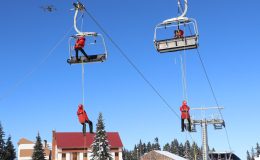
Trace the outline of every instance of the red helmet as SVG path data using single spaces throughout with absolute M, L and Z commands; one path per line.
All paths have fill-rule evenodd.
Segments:
M 185 105 L 187 104 L 187 101 L 185 100 L 183 100 L 182 104 Z
M 84 105 L 80 104 L 79 103 L 78 108 L 83 108 L 83 106 Z

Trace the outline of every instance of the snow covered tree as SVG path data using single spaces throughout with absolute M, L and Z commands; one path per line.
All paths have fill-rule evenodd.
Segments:
M 252 146 L 251 153 L 251 160 L 254 160 L 255 154 L 254 148 Z
M 192 152 L 191 151 L 192 155 L 191 153 L 192 157 L 194 157 L 194 159 L 201 160 L 202 158 L 202 152 L 198 146 L 194 141 L 191 148 Z
M 185 150 L 185 149 L 182 143 L 180 143 L 179 148 L 179 156 L 184 157 L 185 156 L 185 152 L 184 154 Z
M 147 152 L 153 151 L 152 150 L 152 146 L 150 142 L 148 142 L 147 145 Z
M 36 137 L 36 142 L 34 147 L 34 151 L 32 156 L 32 160 L 45 160 L 45 153 L 43 148 L 43 144 L 42 144 L 40 135 L 38 132 L 38 135 Z
M 258 142 L 256 145 L 256 156 L 259 157 L 260 153 L 260 147 Z
M 163 151 L 167 151 L 170 152 L 171 150 L 170 144 L 168 143 L 166 143 L 163 148 Z
M 5 157 L 4 155 L 3 160 L 15 160 L 16 156 L 16 154 L 14 146 L 11 140 L 11 136 L 9 136 L 6 143 L 5 150 Z
M 177 139 L 174 139 L 171 143 L 171 153 L 178 155 L 179 155 L 179 143 Z
M 249 151 L 247 149 L 247 160 L 251 160 L 251 157 Z
M 0 122 L 0 159 L 4 159 L 3 158 L 5 155 L 5 143 L 4 138 L 5 134 L 3 130 L 3 128 Z
M 190 142 L 187 140 L 184 145 L 184 154 L 186 159 L 192 159 L 192 152 Z
M 106 160 L 111 159 L 110 148 L 108 142 L 106 133 L 105 129 L 105 125 L 104 125 L 102 113 L 99 113 L 98 122 L 96 126 L 96 134 L 94 138 L 94 141 L 92 145 L 92 160 Z
M 143 154 L 147 153 L 147 147 L 145 143 L 143 143 L 142 147 L 143 145 Z
M 153 144 L 152 145 L 153 150 L 161 150 L 158 137 L 157 136 L 154 140 L 155 143 Z

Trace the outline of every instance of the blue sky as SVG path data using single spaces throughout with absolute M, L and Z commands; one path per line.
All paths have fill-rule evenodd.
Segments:
M 76 115 L 77 105 L 82 102 L 81 77 L 81 65 L 69 65 L 65 62 L 68 57 L 68 37 L 76 33 L 72 28 L 73 22 L 72 1 L 50 0 L 32 0 L 22 1 L 2 1 L 0 13 L 0 33 L 2 37 L 0 46 L 2 61 L 0 65 L 1 76 L 0 81 L 0 120 L 7 135 L 11 135 L 15 144 L 23 137 L 34 140 L 38 130 L 42 138 L 51 141 L 51 130 L 68 132 L 73 131 L 81 131 L 81 126 L 78 122 Z M 223 111 L 232 150 L 244 160 L 246 156 L 246 150 L 250 150 L 260 139 L 259 134 L 260 130 L 257 125 L 260 109 L 257 101 L 260 97 L 260 89 L 259 82 L 260 78 L 259 55 L 260 46 L 258 41 L 260 24 L 258 20 L 260 2 L 253 0 L 245 1 L 225 0 L 211 1 L 202 0 L 198 1 L 189 1 L 189 7 L 187 16 L 197 19 L 200 36 L 200 43 L 199 50 L 204 62 L 218 101 L 220 105 L 226 107 Z M 91 120 L 96 124 L 99 111 L 103 113 L 107 131 L 118 131 L 126 148 L 131 149 L 141 139 L 145 142 L 151 141 L 158 136 L 162 145 L 176 138 L 183 142 L 191 139 L 180 131 L 180 119 L 173 113 L 127 61 L 109 39 L 105 37 L 109 54 L 108 60 L 104 63 L 90 64 L 85 65 L 85 99 L 86 109 Z M 182 99 L 181 77 L 179 53 L 159 54 L 155 51 L 153 44 L 153 33 L 155 25 L 168 18 L 176 17 L 177 11 L 177 1 L 173 0 L 156 1 L 118 0 L 101 1 L 83 0 L 86 7 L 112 38 L 143 74 L 167 101 L 174 110 L 179 114 L 179 109 Z M 195 49 L 186 52 L 188 97 L 190 106 L 216 106 Z M 229 150 L 225 131 L 214 131 L 212 126 L 209 126 L 209 145 L 221 151 Z M 84 19 L 83 31 L 94 31 L 102 33 L 96 24 L 86 15 Z M 57 12 L 50 13 L 42 11 L 39 6 L 50 4 L 56 5 Z M 193 139 L 199 144 L 201 143 L 200 131 L 192 135 Z M 200 117 L 200 113 L 193 112 L 193 116 Z M 69 34 L 65 35 L 69 30 Z M 44 60 L 49 55 L 48 59 Z

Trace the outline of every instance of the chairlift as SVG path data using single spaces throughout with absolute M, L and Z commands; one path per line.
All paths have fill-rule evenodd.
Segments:
M 70 64 L 87 63 L 102 62 L 106 61 L 107 57 L 107 51 L 105 42 L 103 36 L 100 34 L 94 32 L 91 34 L 86 34 L 85 32 L 85 36 L 86 38 L 91 37 L 97 39 L 98 39 L 99 37 L 100 41 L 96 41 L 96 40 L 92 43 L 88 43 L 88 39 L 87 41 L 87 45 L 97 45 L 97 43 L 103 43 L 100 45 L 103 45 L 103 53 L 86 53 L 88 54 L 88 58 L 84 56 L 81 56 L 77 57 L 81 60 L 77 60 L 74 54 L 74 46 L 72 42 L 74 42 L 73 39 L 74 36 L 70 37 L 69 40 L 69 56 L 70 58 L 66 61 Z M 78 36 L 82 36 L 80 35 L 75 35 Z
M 74 28 L 77 33 L 76 35 L 70 37 L 69 40 L 69 59 L 66 61 L 70 64 L 86 63 L 103 62 L 107 59 L 107 51 L 105 41 L 103 36 L 102 35 L 102 34 L 95 32 L 83 32 L 78 29 L 77 24 L 77 16 L 79 11 L 83 12 L 86 11 L 85 6 L 81 3 L 78 1 L 77 3 L 73 3 L 75 12 L 74 17 Z M 78 37 L 80 36 L 84 36 L 85 38 L 89 38 L 100 39 L 100 41 L 96 41 L 95 39 L 94 43 L 89 43 L 89 45 L 94 45 L 98 46 L 98 43 L 103 46 L 102 53 L 86 53 L 88 54 L 88 58 L 84 56 L 81 56 L 77 57 L 81 60 L 77 60 L 75 56 L 73 55 L 73 51 L 74 49 L 72 44 L 73 38 Z M 88 41 L 87 42 L 88 44 Z
M 190 18 L 186 17 L 187 7 L 187 0 L 185 0 L 185 7 L 183 13 L 179 17 L 168 19 L 157 25 L 156 25 L 154 33 L 154 44 L 156 49 L 159 53 L 174 52 L 184 50 L 192 49 L 196 49 L 198 46 L 198 39 L 199 35 L 198 32 L 197 23 L 195 19 Z M 166 38 L 160 38 L 158 34 L 159 34 L 158 31 L 163 29 L 166 30 L 171 30 L 172 34 L 176 31 L 180 31 L 180 27 L 181 28 L 185 29 L 185 33 L 181 36 L 172 35 Z M 188 28 L 190 33 L 188 33 L 186 28 Z
M 225 128 L 225 121 L 223 120 L 218 120 L 219 122 L 213 124 L 215 130 L 218 130 L 223 128 L 224 126 Z

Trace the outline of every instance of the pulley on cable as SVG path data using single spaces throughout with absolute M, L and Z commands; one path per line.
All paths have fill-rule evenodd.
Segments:
M 159 53 L 174 52 L 183 50 L 194 49 L 198 47 L 198 36 L 199 38 L 198 32 L 197 23 L 195 19 L 190 18 L 186 17 L 188 6 L 187 0 L 184 0 L 184 10 L 182 10 L 182 7 L 180 3 L 180 0 L 178 0 L 178 6 L 182 13 L 180 16 L 174 18 L 168 19 L 159 24 L 155 27 L 154 36 L 154 44 L 156 49 Z M 184 32 L 184 28 L 188 27 L 190 31 L 190 33 Z M 168 35 L 171 34 L 171 36 Z
M 79 2 L 73 3 L 75 12 L 74 17 L 74 28 L 77 33 L 69 38 L 69 59 L 66 61 L 70 64 L 86 63 L 97 62 L 104 62 L 107 58 L 107 51 L 105 41 L 102 35 L 102 34 L 95 32 L 83 32 L 78 29 L 77 24 L 77 18 L 79 10 L 82 14 L 86 10 L 84 5 L 78 1 Z M 85 52 L 84 47 L 85 45 L 85 41 L 88 49 L 92 48 L 92 50 L 90 51 Z M 84 56 L 78 56 L 78 55 L 79 50 Z M 75 50 L 75 56 L 72 54 L 73 50 Z M 73 47 L 72 42 L 76 41 L 74 46 Z M 95 47 L 90 47 L 93 46 Z

